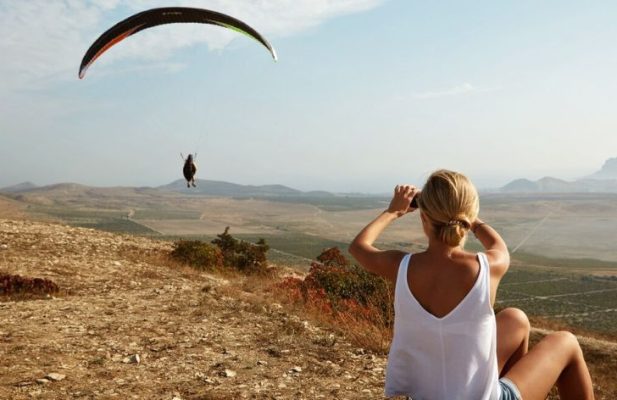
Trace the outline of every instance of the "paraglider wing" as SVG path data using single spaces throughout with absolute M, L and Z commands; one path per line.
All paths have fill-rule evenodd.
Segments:
M 138 32 L 155 26 L 174 23 L 199 23 L 216 25 L 242 33 L 256 40 L 268 49 L 275 61 L 277 60 L 276 52 L 269 42 L 259 33 L 247 24 L 235 18 L 225 14 L 205 9 L 184 7 L 167 7 L 147 10 L 134 15 L 118 23 L 105 32 L 92 44 L 83 57 L 79 71 L 79 78 L 82 79 L 90 65 L 107 50 L 120 41 Z

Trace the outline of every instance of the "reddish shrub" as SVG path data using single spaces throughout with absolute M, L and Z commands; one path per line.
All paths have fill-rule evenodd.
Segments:
M 313 262 L 307 276 L 302 280 L 295 278 L 289 278 L 277 285 L 288 292 L 290 300 L 294 302 L 301 301 L 313 307 L 338 314 L 345 314 L 352 318 L 368 320 L 383 326 L 390 327 L 393 322 L 392 286 L 384 279 L 366 271 L 362 268 L 352 264 L 343 256 L 338 248 L 331 248 L 323 251 L 317 258 L 320 262 Z
M 43 296 L 60 292 L 59 291 L 59 287 L 52 280 L 41 278 L 33 278 L 23 277 L 19 275 L 13 275 L 4 273 L 0 275 L 0 296 L 13 297 Z

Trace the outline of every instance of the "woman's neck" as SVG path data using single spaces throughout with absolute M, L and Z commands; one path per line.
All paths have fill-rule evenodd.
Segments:
M 450 246 L 440 240 L 436 238 L 429 237 L 429 243 L 426 252 L 431 255 L 439 256 L 444 257 L 451 258 L 453 253 L 458 252 L 462 250 L 461 246 Z

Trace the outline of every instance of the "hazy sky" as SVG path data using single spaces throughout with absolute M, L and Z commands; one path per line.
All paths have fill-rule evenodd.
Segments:
M 617 1 L 535 1 L 289 0 L 132 1 L 124 0 L 0 0 L 0 187 L 28 180 L 40 185 L 59 182 L 73 182 L 98 186 L 156 186 L 181 177 L 180 152 L 198 152 L 198 178 L 249 184 L 279 183 L 306 190 L 385 192 L 400 181 L 420 184 L 429 171 L 442 167 L 466 172 L 480 187 L 500 186 L 514 178 L 552 176 L 571 179 L 595 172 L 607 158 L 617 156 Z M 274 63 L 264 47 L 246 37 L 221 28 L 198 25 L 168 25 L 139 33 L 110 49 L 89 70 L 84 80 L 76 78 L 83 52 L 104 30 L 137 11 L 172 4 L 210 8 L 237 16 L 264 34 L 278 51 L 279 63 Z

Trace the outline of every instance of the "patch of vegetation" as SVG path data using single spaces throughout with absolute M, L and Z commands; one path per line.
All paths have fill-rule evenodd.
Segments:
M 308 204 L 315 206 L 325 211 L 346 211 L 370 209 L 382 208 L 386 207 L 389 202 L 390 198 L 375 196 L 331 195 L 333 196 L 301 196 L 295 197 L 291 196 L 287 197 L 264 197 L 265 200 L 289 203 Z
M 266 271 L 267 265 L 267 259 L 266 254 L 270 247 L 263 238 L 258 239 L 257 243 L 254 244 L 246 241 L 242 241 L 232 237 L 229 233 L 229 227 L 226 227 L 225 231 L 212 241 L 222 252 L 225 266 L 231 268 L 239 270 L 245 273 L 262 273 Z
M 58 285 L 49 279 L 23 277 L 19 275 L 13 275 L 4 273 L 0 273 L 0 298 L 19 299 L 39 298 L 58 293 L 59 289 Z
M 115 218 L 111 219 L 101 220 L 91 223 L 72 223 L 71 225 L 82 227 L 95 229 L 115 233 L 125 233 L 139 235 L 150 235 L 157 234 L 157 232 L 145 226 L 128 219 L 122 218 Z
M 119 210 L 96 210 L 86 209 L 86 210 L 63 207 L 43 206 L 34 206 L 29 209 L 32 214 L 55 218 L 60 220 L 69 225 L 106 231 L 116 233 L 125 233 L 139 235 L 153 235 L 158 233 L 126 217 L 128 212 Z
M 541 317 L 566 324 L 569 329 L 580 330 L 584 332 L 594 332 L 612 337 L 617 329 L 617 312 L 615 306 L 617 299 L 617 282 L 592 276 L 576 274 L 570 274 L 527 267 L 511 268 L 504 278 L 498 290 L 497 299 L 499 307 L 518 307 L 533 317 Z
M 526 264 L 529 264 L 548 267 L 555 267 L 567 269 L 581 269 L 583 268 L 591 270 L 596 269 L 600 269 L 617 268 L 617 262 L 607 261 L 590 258 L 552 258 L 522 251 L 518 251 L 511 257 L 514 259 L 522 262 Z
M 224 264 L 223 254 L 218 247 L 201 241 L 182 240 L 174 243 L 174 248 L 171 253 L 172 258 L 201 270 L 213 270 L 222 268 Z
M 267 241 L 272 248 L 288 253 L 309 259 L 313 259 L 315 254 L 319 254 L 325 249 L 335 247 L 347 249 L 348 243 L 344 242 L 325 238 L 318 236 L 309 235 L 297 232 L 289 232 L 283 235 L 262 235 Z M 255 235 L 242 234 L 236 236 L 244 240 L 254 241 L 258 239 Z M 345 252 L 342 253 L 347 257 L 350 256 Z
M 198 220 L 200 216 L 200 212 L 198 211 L 177 209 L 161 208 L 151 208 L 147 209 L 137 209 L 132 217 L 137 220 L 142 219 L 165 220 Z
M 218 235 L 211 243 L 196 241 L 181 240 L 174 243 L 174 249 L 170 255 L 175 259 L 193 266 L 199 269 L 217 269 L 226 268 L 236 270 L 246 274 L 261 274 L 267 272 L 268 262 L 266 255 L 270 247 L 263 238 L 259 239 L 256 244 L 234 238 L 229 232 L 228 226 L 223 233 Z
M 303 279 L 290 277 L 277 284 L 276 289 L 282 291 L 284 296 L 293 303 L 299 304 L 320 314 L 321 318 L 331 318 L 337 327 L 343 330 L 365 346 L 378 351 L 383 351 L 390 338 L 390 331 L 394 320 L 393 301 L 393 287 L 389 282 L 378 276 L 368 272 L 359 266 L 351 264 L 338 248 L 334 247 L 323 251 L 311 265 L 308 275 Z

